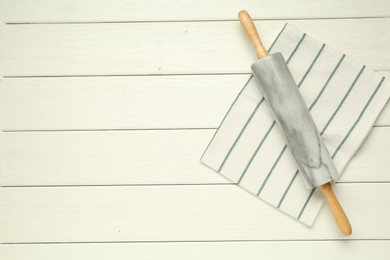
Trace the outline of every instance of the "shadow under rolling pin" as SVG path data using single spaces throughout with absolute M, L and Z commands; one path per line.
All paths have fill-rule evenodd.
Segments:
M 308 110 L 293 78 L 281 53 L 277 53 L 269 54 L 263 45 L 252 19 L 246 11 L 243 10 L 239 12 L 239 19 L 241 24 L 249 38 L 255 48 L 258 59 L 251 67 L 253 73 L 260 84 L 262 93 L 269 105 L 273 114 L 275 120 L 282 130 L 287 144 L 295 160 L 300 173 L 304 180 L 307 187 L 312 188 L 319 187 L 325 198 L 329 206 L 339 228 L 342 233 L 347 236 L 352 233 L 352 229 L 348 219 L 333 191 L 331 183 L 339 175 L 335 167 L 331 157 L 325 146 L 321 137 Z

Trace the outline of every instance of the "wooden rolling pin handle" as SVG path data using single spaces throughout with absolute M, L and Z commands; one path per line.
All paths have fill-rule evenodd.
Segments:
M 238 16 L 241 24 L 249 38 L 255 48 L 257 57 L 260 59 L 264 57 L 269 55 L 269 53 L 264 47 L 258 33 L 256 28 L 249 14 L 244 10 L 243 10 L 239 12 Z
M 349 236 L 352 232 L 352 229 L 349 221 L 345 213 L 337 199 L 333 191 L 332 187 L 330 183 L 327 183 L 320 186 L 320 189 L 326 199 L 329 206 L 338 226 L 340 230 L 345 236 Z

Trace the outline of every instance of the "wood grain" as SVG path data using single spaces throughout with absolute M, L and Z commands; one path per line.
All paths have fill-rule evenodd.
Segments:
M 0 230 L 0 239 L 1 243 L 27 242 L 138 241 L 196 241 L 227 240 L 296 240 L 341 239 L 345 238 L 334 226 L 333 220 L 328 208 L 324 207 L 312 228 L 306 227 L 292 218 L 282 214 L 276 209 L 262 202 L 236 185 L 186 185 L 180 186 L 102 187 L 35 188 L 0 188 L 0 205 Z M 339 199 L 349 213 L 354 224 L 354 234 L 347 238 L 362 239 L 389 239 L 390 227 L 387 223 L 390 216 L 390 211 L 384 209 L 390 202 L 390 184 L 339 184 L 336 188 Z
M 217 128 L 221 120 L 237 95 L 250 76 L 246 75 L 203 75 L 181 76 L 145 76 L 123 77 L 84 77 L 40 78 L 4 78 L 0 83 L 0 127 L 5 131 L 18 130 L 53 130 L 96 129 L 153 129 L 190 128 Z M 374 125 L 381 126 L 390 125 L 390 106 L 388 103 L 383 112 Z M 385 76 L 390 76 L 390 72 L 380 72 Z
M 236 96 L 249 78 L 249 75 L 213 75 L 176 76 L 105 77 L 57 78 L 34 78 L 2 79 L 0 91 L 0 121 L 2 130 L 28 130 L 105 129 L 136 129 L 165 128 L 216 128 Z
M 331 183 L 322 184 L 319 188 L 323 194 L 331 211 L 334 218 L 340 231 L 346 236 L 348 236 L 352 234 L 352 228 L 349 220 L 345 212 L 339 202 L 333 190 Z
M 198 0 L 195 4 L 190 1 L 171 0 L 165 1 L 151 0 L 137 1 L 118 0 L 114 2 L 109 0 L 64 0 L 60 1 L 42 0 L 29 1 L 25 0 L 3 0 L 5 12 L 5 21 L 13 23 L 18 22 L 93 22 L 116 21 L 161 21 L 184 20 L 217 20 L 236 19 L 237 12 L 242 9 L 247 9 L 252 15 L 254 19 L 320 18 L 388 16 L 390 8 L 388 0 L 378 0 L 370 1 L 366 0 L 356 1 L 351 0 L 345 1 L 330 0 L 326 1 L 300 1 L 280 0 L 276 2 L 259 2 L 250 0 L 234 1 L 224 0 L 216 2 L 205 0 Z
M 202 74 L 225 73 L 249 73 L 251 65 L 256 57 L 238 22 L 224 22 L 150 23 L 76 24 L 50 24 L 6 25 L 3 29 L 3 36 L 0 40 L 1 50 L 2 76 L 53 76 L 76 75 L 128 75 L 151 74 Z M 390 18 L 379 18 L 377 19 L 365 19 L 305 20 L 287 21 L 309 34 L 348 54 L 360 62 L 379 70 L 389 69 L 390 55 L 387 36 L 389 31 Z M 255 23 L 258 28 L 262 28 L 262 38 L 265 46 L 269 46 L 286 21 L 261 21 Z
M 239 1 L 192 1 L 64 0 L 0 0 L 0 129 L 20 132 L 0 132 L 0 259 L 20 259 L 137 259 L 167 258 L 172 259 L 281 259 L 290 258 L 311 259 L 314 253 L 317 259 L 386 259 L 389 254 L 389 172 L 388 160 L 390 121 L 390 104 L 385 108 L 365 142 L 347 167 L 335 191 L 354 225 L 354 234 L 345 241 L 334 226 L 329 209 L 324 207 L 312 229 L 307 228 L 250 195 L 199 163 L 198 159 L 235 96 L 248 78 L 251 64 L 256 58 L 237 20 L 237 11 L 247 9 L 257 21 L 265 46 L 269 46 L 286 21 L 373 68 L 390 77 L 389 27 L 390 2 L 386 0 L 339 1 L 335 0 L 323 1 L 282 0 L 275 2 Z M 119 129 L 139 129 L 135 131 L 112 131 Z M 27 130 L 46 130 L 42 132 L 24 132 Z M 70 131 L 66 130 L 100 130 L 96 131 Z M 36 185 L 40 187 L 19 187 Z
M 269 55 L 269 54 L 266 48 L 264 47 L 257 30 L 252 19 L 246 10 L 241 10 L 238 15 L 241 25 L 246 33 L 251 42 L 255 49 L 258 60 L 259 59 Z
M 215 130 L 205 130 L 201 131 L 143 131 L 47 132 L 32 132 L 2 133 L 0 141 L 1 161 L 0 184 L 4 186 L 49 185 L 113 185 L 154 184 L 186 184 L 231 183 L 220 175 L 200 164 L 199 159 Z M 340 180 L 342 182 L 390 182 L 388 171 L 388 153 L 390 129 L 380 127 L 373 130 L 356 155 L 349 164 Z
M 92 258 L 96 260 L 110 259 L 114 255 L 117 260 L 133 259 L 146 260 L 153 260 L 162 256 L 167 259 L 208 260 L 222 259 L 231 260 L 241 259 L 242 260 L 248 260 L 256 258 L 269 259 L 292 259 L 311 260 L 315 254 L 317 260 L 324 260 L 340 258 L 346 259 L 351 258 L 355 260 L 365 260 L 371 258 L 374 251 L 376 254 L 376 260 L 385 260 L 390 252 L 390 241 L 271 241 L 257 241 L 253 242 L 204 242 L 140 243 L 108 243 L 68 244 L 0 245 L 0 253 L 6 260 L 25 259 L 35 260 L 50 259 L 67 260 L 71 259 L 88 260 Z

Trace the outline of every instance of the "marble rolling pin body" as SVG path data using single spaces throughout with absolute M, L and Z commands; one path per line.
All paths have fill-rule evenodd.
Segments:
M 281 53 L 274 53 L 255 62 L 251 67 L 253 73 L 260 84 L 262 94 L 268 102 L 275 119 L 284 134 L 287 145 L 296 161 L 298 169 L 303 177 L 308 188 L 313 188 L 332 181 L 336 178 L 338 174 L 330 155 L 327 150 L 302 97 Z
M 261 92 L 267 101 L 276 122 L 283 132 L 286 143 L 290 150 L 296 162 L 297 167 L 306 184 L 310 188 L 319 187 L 327 201 L 338 226 L 341 232 L 345 235 L 349 235 L 353 232 L 348 219 L 339 203 L 333 191 L 331 183 L 338 175 L 337 171 L 330 155 L 326 148 L 307 107 L 281 53 L 277 53 L 269 54 L 262 43 L 252 20 L 247 12 L 243 10 L 239 14 L 239 19 L 245 31 L 255 48 L 258 59 L 251 67 L 253 73 L 259 83 Z

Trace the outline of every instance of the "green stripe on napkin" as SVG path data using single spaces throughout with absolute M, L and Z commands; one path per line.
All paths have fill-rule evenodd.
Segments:
M 287 23 L 280 32 L 271 46 L 270 51 L 282 53 L 295 80 L 305 102 L 309 109 L 340 174 L 367 135 L 390 96 L 390 89 L 388 81 L 363 65 L 358 64 L 345 55 L 304 33 Z M 255 78 L 251 76 L 232 104 L 201 158 L 201 162 L 213 169 L 250 192 L 293 217 L 308 225 L 313 223 L 324 201 L 321 195 L 315 190 L 307 189 L 299 175 L 292 156 L 285 143 L 281 132 L 271 115 L 268 106 L 261 94 Z

